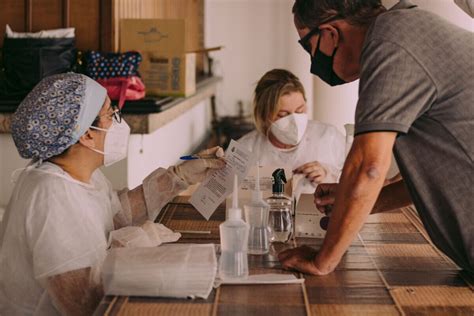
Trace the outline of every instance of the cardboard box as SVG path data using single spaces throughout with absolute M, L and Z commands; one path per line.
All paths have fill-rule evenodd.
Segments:
M 195 93 L 196 89 L 195 77 L 196 67 L 196 55 L 192 53 L 186 53 L 186 43 L 185 39 L 186 29 L 186 25 L 185 20 L 163 19 L 122 19 L 120 26 L 120 48 L 121 52 L 133 50 L 138 51 L 142 54 L 143 59 L 139 69 L 141 75 L 145 84 L 147 95 L 174 96 L 188 96 Z
M 194 94 L 196 90 L 195 80 L 196 56 L 194 53 L 182 54 L 163 54 L 152 52 L 142 52 L 143 59 L 139 69 L 140 73 L 143 78 L 146 88 L 147 95 L 182 96 L 188 96 Z
M 314 203 L 314 194 L 301 194 L 298 202 L 296 206 L 295 217 L 295 233 L 296 237 L 317 238 L 324 238 L 326 233 L 329 217 L 321 213 L 316 207 Z

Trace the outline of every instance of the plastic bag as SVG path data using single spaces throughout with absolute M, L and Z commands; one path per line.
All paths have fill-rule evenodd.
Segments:
M 110 251 L 104 262 L 102 270 L 102 277 L 105 293 L 109 295 L 132 296 L 152 296 L 181 298 L 198 297 L 206 299 L 212 290 L 217 269 L 217 261 L 213 244 L 169 244 L 154 248 L 117 248 Z
M 125 247 L 129 248 L 132 247 L 155 247 L 160 245 L 163 243 L 175 242 L 181 237 L 181 233 L 176 233 L 161 224 L 150 222 L 152 221 L 146 221 L 141 227 L 135 226 L 127 226 L 110 232 L 108 242 L 108 246 L 112 248 Z

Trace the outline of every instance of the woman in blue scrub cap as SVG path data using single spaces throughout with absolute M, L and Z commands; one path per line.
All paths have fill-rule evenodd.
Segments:
M 98 168 L 104 165 L 109 165 L 126 157 L 128 149 L 129 126 L 121 117 L 119 110 L 112 106 L 104 88 L 90 78 L 80 74 L 68 73 L 45 78 L 31 91 L 15 112 L 12 122 L 12 137 L 21 156 L 32 160 L 31 164 L 22 172 L 17 181 L 0 230 L 0 315 L 15 315 L 91 314 L 103 295 L 102 285 L 93 277 L 98 265 L 106 254 L 108 233 L 112 230 L 131 225 L 139 225 L 147 220 L 154 220 L 164 205 L 191 184 L 201 181 L 212 170 L 225 166 L 222 148 L 216 147 L 202 153 L 216 155 L 216 159 L 195 160 L 165 169 L 159 168 L 150 174 L 139 187 L 131 190 L 114 191 L 110 183 Z

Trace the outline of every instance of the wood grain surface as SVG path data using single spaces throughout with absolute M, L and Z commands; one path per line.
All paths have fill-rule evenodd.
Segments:
M 298 275 L 305 278 L 305 284 L 291 285 L 226 285 L 212 291 L 208 299 L 187 300 L 155 298 L 105 297 L 95 314 L 102 315 L 293 315 L 474 315 L 474 293 L 472 287 L 472 276 L 462 271 L 432 245 L 416 218 L 416 212 L 411 207 L 393 212 L 371 216 L 359 235 L 350 247 L 334 273 L 322 277 Z M 157 220 L 172 229 L 185 230 L 209 230 L 212 234 L 184 234 L 179 243 L 219 243 L 218 225 L 225 219 L 225 209 L 222 205 L 209 221 L 205 221 L 198 212 L 189 205 L 185 197 L 180 197 L 165 207 Z M 300 238 L 285 244 L 272 244 L 270 254 L 262 256 L 249 256 L 250 273 L 292 273 L 282 270 L 277 258 L 278 252 L 296 245 L 306 245 L 317 248 L 321 246 L 322 239 Z

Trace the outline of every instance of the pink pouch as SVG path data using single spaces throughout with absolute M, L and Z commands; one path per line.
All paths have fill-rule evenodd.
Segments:
M 140 77 L 136 76 L 132 76 L 130 77 L 119 77 L 104 79 L 96 79 L 98 83 L 105 87 L 109 96 L 111 100 L 118 100 L 119 110 L 123 107 L 125 100 L 137 100 L 141 99 L 145 97 L 145 86 Z

